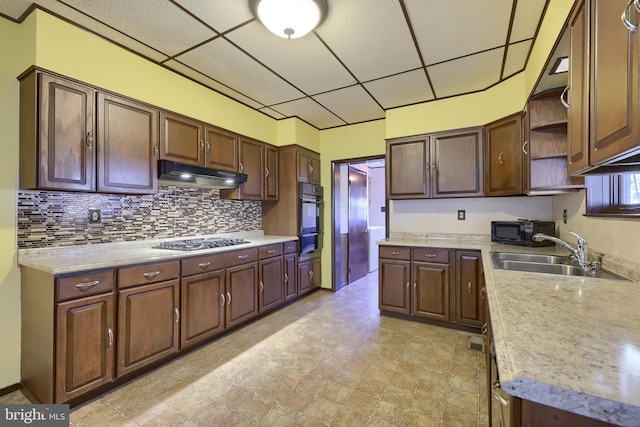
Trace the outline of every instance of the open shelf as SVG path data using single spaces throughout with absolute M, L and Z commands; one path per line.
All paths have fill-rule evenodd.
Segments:
M 564 120 L 560 120 L 546 123 L 544 124 L 540 124 L 534 127 L 531 127 L 530 131 L 542 131 L 558 129 L 564 129 L 565 133 L 568 125 L 568 122 L 565 118 Z

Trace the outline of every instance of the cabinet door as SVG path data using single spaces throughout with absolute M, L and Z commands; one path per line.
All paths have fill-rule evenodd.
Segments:
M 157 170 L 158 148 L 157 123 L 158 110 L 142 104 L 129 101 L 116 96 L 98 93 L 98 130 L 99 140 L 97 158 L 97 191 L 108 192 L 142 194 L 152 194 L 157 192 Z
M 80 190 L 91 191 L 95 190 L 95 152 L 96 148 L 94 122 L 94 91 L 88 87 L 63 79 L 40 73 L 39 102 L 39 131 L 38 136 L 39 146 L 35 160 L 39 162 L 37 188 L 60 190 Z
M 311 261 L 311 287 L 313 288 L 317 288 L 321 286 L 321 258 L 316 258 Z
M 531 190 L 531 171 L 530 162 L 531 158 L 529 154 L 530 147 L 529 140 L 530 137 L 529 126 L 530 117 L 528 111 L 528 105 L 522 113 L 522 138 L 523 142 L 521 147 L 522 155 L 522 192 L 525 194 Z
M 445 197 L 467 197 L 482 196 L 484 192 L 484 159 L 483 136 L 482 127 L 470 129 L 439 133 L 431 136 L 430 140 L 433 163 L 431 170 L 432 197 L 436 198 Z
M 474 326 L 481 326 L 484 322 L 484 301 L 481 295 L 481 290 L 484 285 L 482 263 L 480 253 L 475 251 L 456 251 L 456 322 Z
M 130 288 L 118 291 L 118 349 L 117 376 L 120 377 L 158 360 L 160 360 L 177 352 L 179 343 L 179 280 L 171 280 L 170 281 Z
M 278 190 L 279 186 L 278 177 L 278 148 L 270 145 L 265 145 L 265 200 L 278 200 Z
M 385 311 L 391 311 L 406 314 L 410 314 L 410 262 L 393 260 L 379 259 L 379 309 Z
M 264 143 L 244 138 L 240 138 L 240 161 L 239 168 L 240 172 L 247 174 L 248 178 L 246 182 L 239 187 L 239 198 L 247 200 L 260 200 L 264 199 L 264 177 L 265 173 L 264 160 Z
M 310 182 L 310 153 L 305 150 L 298 149 L 296 159 L 297 157 L 297 182 Z
M 387 198 L 392 199 L 403 199 L 426 198 L 429 194 L 429 160 L 428 138 L 427 136 L 417 139 L 405 139 L 391 140 L 387 142 L 386 161 L 387 169 L 386 176 Z
M 568 99 L 569 103 L 568 122 L 568 162 L 567 169 L 569 174 L 574 174 L 589 167 L 589 100 L 588 96 L 589 72 L 588 52 L 589 46 L 589 7 L 582 1 L 572 15 L 569 22 L 570 48 L 570 62 Z
M 449 265 L 442 264 L 414 263 L 412 265 L 413 292 L 412 303 L 412 314 L 419 317 L 441 320 L 450 320 L 450 269 Z
M 205 341 L 224 331 L 224 312 L 226 298 L 225 293 L 225 273 L 223 269 L 192 276 L 181 279 L 181 347 Z
M 311 153 L 309 156 L 308 170 L 309 170 L 309 183 L 320 185 L 321 183 L 321 178 L 320 173 L 321 171 L 320 166 L 320 157 L 314 153 Z
M 620 23 L 620 14 L 628 4 L 626 0 L 591 0 L 591 36 L 590 115 L 590 161 L 592 165 L 602 163 L 639 146 L 638 133 L 638 35 L 630 32 Z M 638 22 L 637 14 L 633 12 L 633 22 Z
M 160 158 L 177 162 L 199 166 L 204 166 L 203 152 L 204 140 L 203 141 L 204 124 L 196 120 L 168 112 L 160 111 Z
M 492 196 L 516 195 L 522 194 L 521 159 L 521 112 L 495 122 L 486 126 L 485 161 L 485 195 Z
M 237 172 L 239 167 L 239 148 L 237 135 L 231 132 L 208 125 L 205 128 L 205 166 L 211 168 L 234 172 Z
M 259 262 L 259 311 L 262 312 L 276 307 L 284 302 L 283 263 L 282 256 L 264 260 Z
M 312 282 L 312 266 L 311 261 L 298 262 L 298 295 L 304 294 L 310 291 Z
M 297 288 L 297 254 L 289 254 L 284 256 L 284 278 L 285 300 L 288 300 L 297 296 L 298 293 Z
M 55 403 L 61 403 L 87 392 L 114 379 L 114 316 L 113 294 L 79 299 L 57 304 L 56 341 L 56 380 Z
M 227 327 L 232 327 L 245 322 L 258 315 L 258 270 L 257 263 L 252 263 L 226 269 L 226 287 L 227 291 L 226 322 Z

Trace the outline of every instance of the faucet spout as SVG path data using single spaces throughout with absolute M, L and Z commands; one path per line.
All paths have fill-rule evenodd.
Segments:
M 577 234 L 571 231 L 566 232 L 575 236 L 579 245 L 575 248 L 570 244 L 563 240 L 555 237 L 546 235 L 541 233 L 538 233 L 533 236 L 533 240 L 537 242 L 545 240 L 551 241 L 563 247 L 569 251 L 576 259 L 580 267 L 585 268 L 587 265 L 587 244 L 586 240 Z

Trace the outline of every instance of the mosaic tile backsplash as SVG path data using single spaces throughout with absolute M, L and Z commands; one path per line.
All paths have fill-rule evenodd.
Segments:
M 17 213 L 17 245 L 19 249 L 81 245 L 150 239 L 190 236 L 242 231 L 261 230 L 262 205 L 257 201 L 243 201 L 220 199 L 218 189 L 193 188 L 160 185 L 157 195 L 129 195 L 36 191 L 19 191 Z M 89 209 L 100 208 L 102 217 L 101 223 L 89 224 Z

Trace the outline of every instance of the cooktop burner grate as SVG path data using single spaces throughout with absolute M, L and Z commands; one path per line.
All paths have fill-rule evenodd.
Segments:
M 232 239 L 234 238 L 209 238 L 207 239 L 198 238 L 194 239 L 188 239 L 173 241 L 163 242 L 158 246 L 153 248 L 185 251 L 190 251 L 230 246 L 246 243 L 251 243 L 240 238 Z

